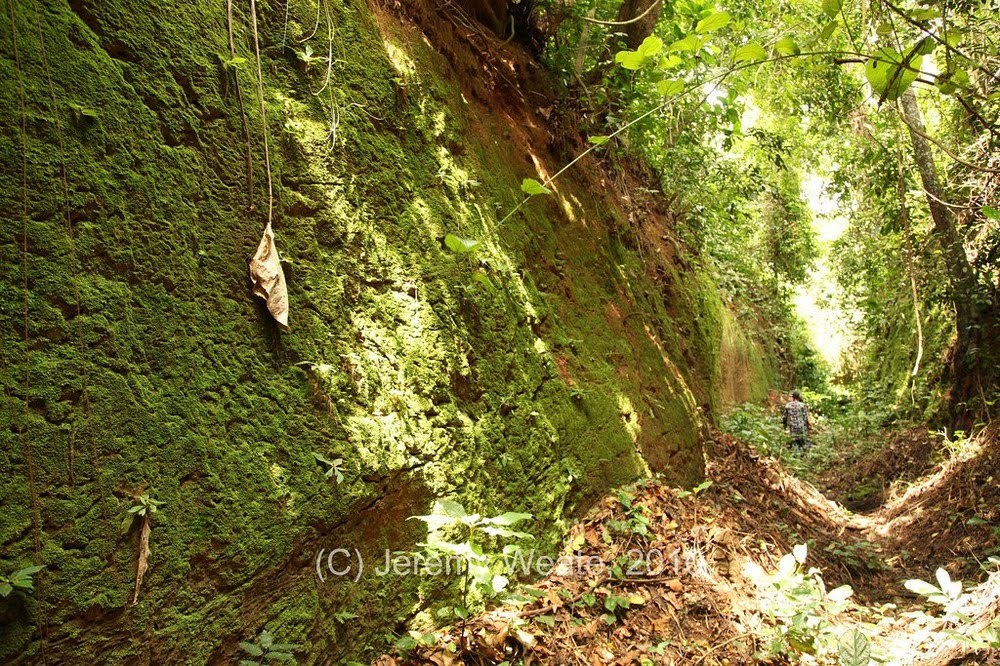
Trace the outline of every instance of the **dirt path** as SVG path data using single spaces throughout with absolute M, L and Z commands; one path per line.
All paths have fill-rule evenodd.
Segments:
M 1000 473 L 1000 442 L 994 434 L 925 476 L 869 514 L 854 514 L 822 494 L 817 488 L 787 473 L 777 460 L 762 457 L 729 435 L 718 436 L 708 460 L 709 485 L 697 492 L 679 491 L 652 480 L 607 498 L 567 534 L 560 566 L 532 587 L 523 605 L 504 605 L 469 622 L 466 663 L 619 664 L 657 664 L 838 663 L 841 644 L 862 633 L 873 658 L 892 664 L 996 664 L 999 656 L 974 649 L 946 633 L 958 626 L 902 586 L 910 578 L 934 581 L 934 570 L 944 566 L 954 579 L 978 584 L 953 607 L 970 617 L 969 626 L 980 629 L 1000 616 L 1000 573 L 968 565 L 997 545 L 994 530 L 1000 505 L 994 474 Z M 417 648 L 404 657 L 384 657 L 377 663 L 463 663 L 446 645 L 459 643 L 459 631 L 455 629 L 436 632 L 433 646 Z M 847 589 L 828 594 L 841 585 L 850 585 L 854 595 L 841 601 Z

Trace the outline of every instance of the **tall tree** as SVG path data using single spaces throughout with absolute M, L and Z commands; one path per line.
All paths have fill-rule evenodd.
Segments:
M 909 132 L 914 160 L 925 194 L 933 225 L 934 234 L 941 249 L 949 277 L 951 295 L 956 317 L 957 340 L 953 355 L 953 388 L 958 392 L 954 399 L 963 400 L 968 392 L 968 384 L 975 372 L 976 360 L 971 352 L 976 348 L 982 324 L 983 305 L 988 299 L 982 294 L 978 282 L 966 255 L 965 248 L 952 211 L 946 203 L 948 198 L 941 185 L 930 142 L 915 93 L 911 87 L 901 97 L 900 112 Z

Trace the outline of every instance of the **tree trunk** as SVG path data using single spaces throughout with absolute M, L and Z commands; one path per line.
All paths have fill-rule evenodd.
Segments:
M 662 0 L 624 0 L 620 6 L 616 21 L 621 22 L 632 22 L 616 28 L 625 33 L 625 40 L 628 48 L 634 50 L 641 44 L 644 39 L 652 34 L 656 24 L 660 17 L 663 4 Z M 640 16 L 643 17 L 638 20 L 633 20 Z M 655 6 L 650 8 L 654 2 Z
M 943 203 L 946 199 L 940 185 L 931 147 L 914 92 L 911 88 L 902 95 L 901 114 L 909 130 L 914 158 L 925 193 L 933 224 L 933 231 L 941 247 L 949 278 L 951 296 L 956 314 L 957 337 L 952 364 L 952 396 L 953 416 L 957 416 L 954 408 L 971 395 L 971 383 L 977 363 L 970 355 L 976 344 L 981 297 L 977 281 L 970 265 L 951 210 Z

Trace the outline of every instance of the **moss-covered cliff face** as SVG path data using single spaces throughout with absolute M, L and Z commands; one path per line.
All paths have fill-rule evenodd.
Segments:
M 525 60 L 517 54 L 483 68 L 485 81 L 471 81 L 415 27 L 354 0 L 298 1 L 257 4 L 275 203 L 274 228 L 289 285 L 291 332 L 280 332 L 249 288 L 247 264 L 266 222 L 267 188 L 249 3 L 236 2 L 232 18 L 237 58 L 230 58 L 225 2 L 148 3 L 135 0 L 14 1 L 2 22 L 2 233 L 0 237 L 3 404 L 0 491 L 0 575 L 35 562 L 46 564 L 33 593 L 0 600 L 0 659 L 60 663 L 229 663 L 243 641 L 267 628 L 282 641 L 299 643 L 301 662 L 328 662 L 385 648 L 385 639 L 434 599 L 415 578 L 317 579 L 313 567 L 318 550 L 344 547 L 377 562 L 385 549 L 410 548 L 421 533 L 410 515 L 425 513 L 434 497 L 450 497 L 479 512 L 529 511 L 542 549 L 552 547 L 565 520 L 609 488 L 655 470 L 688 485 L 702 474 L 699 404 L 711 409 L 721 401 L 723 310 L 710 281 L 696 276 L 698 262 L 667 251 L 644 260 L 626 210 L 594 163 L 558 182 L 552 197 L 537 197 L 501 226 L 497 221 L 520 200 L 520 179 L 549 175 L 559 167 L 539 104 L 517 93 Z M 152 520 L 149 567 L 133 606 L 139 530 L 120 533 L 122 520 L 143 491 L 165 504 Z M 447 232 L 482 242 L 472 254 L 453 254 L 441 242 Z M 343 460 L 343 481 L 328 478 L 314 455 Z

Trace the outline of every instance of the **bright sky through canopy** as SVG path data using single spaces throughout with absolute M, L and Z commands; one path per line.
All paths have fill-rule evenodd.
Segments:
M 835 278 L 828 261 L 831 244 L 843 234 L 848 224 L 847 218 L 840 209 L 840 204 L 836 197 L 830 196 L 826 190 L 827 179 L 813 173 L 805 176 L 802 182 L 802 193 L 812 213 L 812 224 L 817 233 L 821 254 L 805 283 L 798 287 L 794 301 L 797 313 L 805 321 L 814 346 L 834 372 L 838 369 L 842 353 L 849 344 L 847 316 L 833 297 L 836 290 Z

